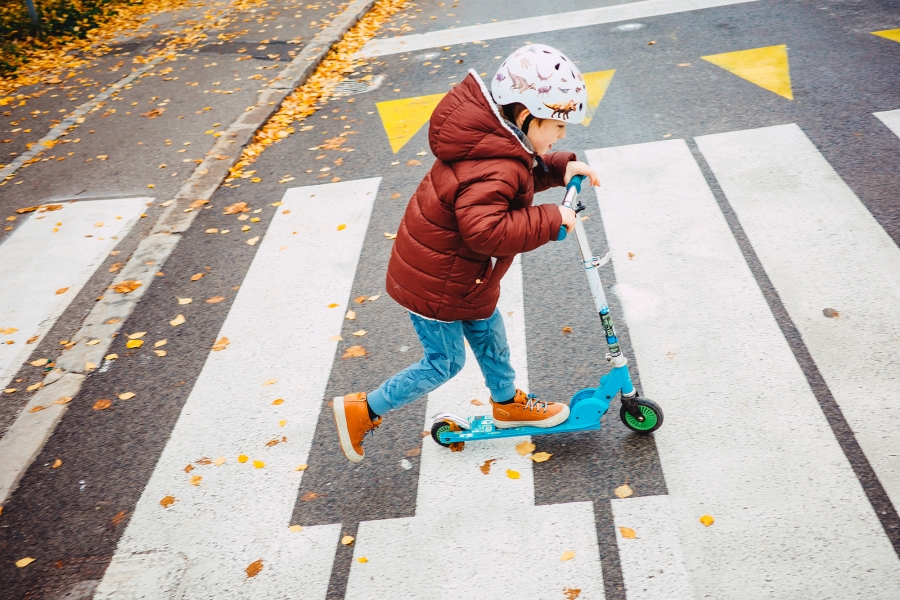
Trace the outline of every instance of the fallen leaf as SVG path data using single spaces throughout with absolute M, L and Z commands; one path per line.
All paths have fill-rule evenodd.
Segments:
M 357 331 L 352 333 L 352 335 L 359 337 L 365 336 L 367 332 L 364 330 L 359 330 Z
M 398 234 L 394 233 L 384 232 L 385 239 L 392 240 L 396 239 L 397 235 Z
M 55 294 L 58 295 L 59 295 L 63 294 L 67 292 L 69 288 L 67 287 L 63 288 L 61 288 L 57 290 L 56 290 Z
M 158 341 L 154 343 L 154 348 L 160 347 L 166 345 L 167 343 L 167 339 L 162 339 L 164 340 L 158 340 Z
M 507 472 L 507 476 L 511 479 L 519 479 L 520 477 L 520 473 L 516 471 L 507 469 L 506 474 Z
M 340 335 L 331 335 L 329 339 L 333 341 L 342 341 L 345 339 Z
M 205 230 L 205 233 L 210 234 L 214 234 L 219 233 L 219 229 L 217 228 L 209 228 Z
M 112 401 L 108 399 L 100 399 L 96 401 L 93 407 L 93 410 L 104 410 L 110 408 L 112 405 Z
M 636 255 L 628 251 L 628 253 L 627 254 L 630 261 Z
M 111 361 L 119 358 L 118 354 L 112 353 L 105 356 L 104 357 L 105 360 Z
M 128 513 L 123 510 L 118 513 L 112 517 L 111 522 L 112 527 L 116 527 L 123 521 L 127 514 Z
M 651 41 L 646 44 L 648 45 L 653 45 L 657 42 L 655 40 L 653 41 Z
M 301 496 L 301 500 L 304 501 L 310 501 L 315 499 L 319 497 L 319 494 L 310 491 L 305 493 Z
M 16 392 L 17 390 L 17 388 L 7 388 L 3 390 L 5 392 L 3 393 L 11 394 Z
M 248 578 L 254 577 L 262 571 L 263 567 L 263 559 L 258 559 L 250 564 L 246 569 L 246 573 Z
M 621 533 L 622 538 L 627 539 L 636 539 L 636 533 L 634 529 L 626 527 L 619 527 L 620 535 Z
M 279 405 L 283 404 L 284 400 L 280 398 L 276 399 L 272 402 L 272 405 Z
M 469 403 L 475 406 L 482 406 L 483 404 L 482 402 L 477 399 L 472 399 Z
M 42 381 L 34 384 L 27 386 L 26 391 L 34 391 L 41 388 L 43 385 Z
M 562 328 L 562 333 L 565 334 L 571 334 L 573 331 L 571 327 L 570 327 L 567 326 Z
M 184 323 L 185 319 L 183 315 L 179 313 L 176 317 L 176 318 L 170 321 L 170 325 L 174 327 Z
M 703 525 L 707 527 L 711 526 L 714 522 L 714 518 L 707 514 L 702 516 L 701 516 L 699 520 Z
M 377 295 L 370 296 L 367 300 L 371 302 L 373 302 L 380 298 L 380 294 L 375 294 Z
M 619 498 L 623 499 L 631 496 L 634 492 L 627 483 L 621 486 L 617 487 L 614 491 L 615 495 Z
M 254 468 L 260 469 L 265 467 L 265 463 L 262 461 L 258 460 L 254 460 L 253 463 Z
M 367 557 L 363 556 L 356 559 L 361 563 L 367 563 L 368 561 Z
M 144 342 L 145 341 L 138 339 L 134 339 L 136 340 L 130 340 L 126 343 L 126 347 L 129 348 L 138 348 L 142 346 Z
M 111 318 L 104 322 L 104 324 L 114 324 L 119 322 L 122 320 L 119 318 Z
M 201 272 L 194 275 L 189 279 L 192 281 L 196 281 L 200 279 L 205 276 L 205 275 L 206 274 Z
M 421 446 L 419 446 L 409 450 L 405 453 L 406 457 L 412 457 L 419 456 L 421 453 Z
M 33 407 L 27 412 L 32 413 L 38 412 L 45 409 L 46 407 L 39 405 Z
M 826 308 L 822 311 L 824 316 L 828 318 L 832 318 L 836 319 L 839 318 L 839 312 L 831 308 Z
M 260 237 L 261 236 L 256 236 L 246 241 L 246 244 L 249 245 L 253 246 L 254 245 L 259 241 Z
M 533 452 L 536 447 L 534 443 L 527 441 L 523 441 L 516 445 L 515 448 L 518 454 L 524 456 Z
M 239 463 L 246 463 L 248 460 L 248 456 L 243 454 L 240 454 L 237 459 Z
M 206 303 L 214 304 L 222 301 L 226 298 L 222 296 L 215 296 L 206 300 Z
M 365 302 L 365 301 L 369 298 L 365 296 L 361 296 L 354 299 L 354 302 L 361 304 Z
M 580 596 L 581 590 L 580 588 L 568 588 L 568 587 L 563 590 L 566 600 L 576 600 Z
M 26 341 L 26 344 L 30 344 L 34 343 L 39 339 L 39 335 L 35 335 L 31 337 Z
M 302 526 L 298 525 L 292 525 L 287 529 L 292 532 L 298 532 L 303 530 Z
M 53 463 L 50 468 L 56 469 L 62 466 L 63 462 L 62 460 L 57 458 Z
M 490 473 L 491 466 L 498 459 L 488 459 L 479 467 L 482 473 L 486 475 Z
M 225 457 L 217 457 L 212 463 L 216 466 L 220 466 L 226 462 L 226 461 Z
M 337 226 L 337 230 L 340 231 L 346 229 L 346 224 L 340 224 Z
M 308 468 L 308 464 L 306 463 L 305 463 L 298 465 L 295 469 L 295 471 L 304 471 Z
M 53 402 L 55 403 L 53 404 L 65 405 L 63 404 L 67 404 L 72 401 L 72 397 L 62 397 Z
M 190 208 L 198 208 L 204 205 L 209 203 L 209 201 L 205 199 L 199 199 L 190 203 Z
M 22 568 L 27 566 L 33 562 L 35 561 L 35 559 L 30 557 L 26 557 L 19 560 L 15 562 L 15 564 L 18 568 Z
M 574 558 L 575 556 L 575 552 L 571 551 L 566 551 L 561 555 L 560 560 L 563 561 L 568 561 Z
M 85 345 L 87 346 L 91 346 L 96 345 L 100 343 L 100 340 L 98 339 L 94 339 L 96 340 L 87 341 Z
M 531 459 L 535 462 L 539 463 L 547 461 L 553 455 L 546 452 L 537 452 L 532 455 Z
M 353 543 L 355 539 L 353 536 L 346 535 L 344 536 L 343 536 L 341 540 L 341 544 L 345 545 L 349 545 Z
M 331 303 L 326 306 L 329 308 L 334 308 L 339 306 L 339 304 L 337 303 Z
M 199 485 L 202 480 L 202 476 L 196 475 L 192 476 L 189 482 L 191 486 L 199 486 Z
M 275 384 L 277 381 L 277 379 L 269 379 L 262 383 L 263 386 L 267 386 Z
M 356 313 L 349 309 L 345 316 L 345 319 L 350 320 L 355 320 L 356 318 Z
M 86 362 L 85 365 L 85 371 L 91 371 L 97 368 L 96 364 L 90 362 Z
M 159 357 L 165 357 L 167 354 L 167 352 L 163 350 L 154 350 L 153 352 Z
M 246 202 L 237 202 L 225 208 L 223 214 L 228 215 L 249 212 L 250 210 Z
M 165 112 L 166 108 L 162 107 L 157 107 L 145 113 L 141 113 L 141 116 L 146 117 L 152 119 L 157 117 L 161 115 Z
M 129 293 L 135 290 L 142 285 L 142 281 L 132 280 L 127 280 L 114 284 L 111 289 L 118 293 L 125 294 Z
M 412 166 L 417 166 L 422 164 L 420 160 L 414 159 L 412 159 L 408 161 L 407 160 L 406 164 Z
M 192 298 L 178 298 L 178 304 L 180 305 L 184 305 L 192 303 Z
M 130 339 L 138 339 L 142 338 L 146 335 L 147 331 L 142 331 L 144 332 L 137 332 L 130 334 L 125 335 Z
M 205 457 L 202 458 L 196 461 L 197 464 L 202 465 L 207 465 L 212 464 L 212 462 L 209 458 Z
M 137 395 L 133 392 L 124 392 L 126 393 L 119 394 L 118 397 L 121 400 L 129 400 L 136 396 Z
M 41 358 L 30 362 L 31 366 L 39 367 L 47 364 L 50 361 L 46 358 Z
M 401 194 L 399 193 L 395 193 L 391 195 L 391 199 L 395 199 L 400 198 Z
M 172 496 L 168 496 L 167 494 L 160 502 L 161 505 L 165 508 L 167 508 L 173 504 L 177 500 Z
M 216 341 L 212 347 L 212 351 L 221 351 L 227 348 L 231 341 L 226 337 L 223 336 L 222 338 Z
M 188 464 L 184 469 L 185 472 L 188 473 L 194 470 L 194 466 L 192 464 Z
M 342 358 L 362 357 L 367 355 L 367 351 L 363 347 L 358 345 L 354 345 L 349 347 L 342 356 Z

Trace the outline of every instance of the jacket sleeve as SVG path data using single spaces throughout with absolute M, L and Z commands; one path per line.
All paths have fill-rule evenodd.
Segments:
M 466 245 L 479 254 L 496 257 L 509 256 L 533 250 L 557 238 L 562 221 L 558 208 L 551 203 L 509 211 L 509 204 L 516 191 L 508 182 L 493 179 L 473 183 L 465 188 L 456 200 L 455 210 L 459 231 Z
M 568 163 L 576 160 L 576 154 L 569 152 L 551 152 L 542 157 L 549 171 L 545 172 L 540 164 L 532 169 L 534 180 L 534 187 L 536 193 L 554 187 L 565 185 L 564 179 L 566 168 Z

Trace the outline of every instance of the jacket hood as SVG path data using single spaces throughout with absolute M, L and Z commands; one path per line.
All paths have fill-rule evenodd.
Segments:
M 429 142 L 433 155 L 445 162 L 477 159 L 508 158 L 521 160 L 531 167 L 533 159 L 533 151 L 515 133 L 512 125 L 502 117 L 488 90 L 476 72 L 471 69 L 466 78 L 443 98 L 430 118 Z

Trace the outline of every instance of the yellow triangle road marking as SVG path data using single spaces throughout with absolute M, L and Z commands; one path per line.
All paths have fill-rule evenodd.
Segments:
M 793 99 L 786 44 L 764 47 L 701 57 L 705 60 L 730 72 L 758 86 L 788 99 Z
M 896 42 L 900 42 L 900 29 L 892 29 L 886 30 L 872 32 L 873 35 L 879 36 Z
M 587 126 L 589 125 L 596 110 L 604 96 L 616 70 L 607 70 L 598 72 L 584 73 L 583 76 L 588 94 L 588 105 L 584 119 L 582 121 L 582 125 Z
M 380 102 L 376 104 L 379 115 L 388 137 L 393 153 L 397 153 L 421 128 L 430 118 L 433 111 L 445 94 L 441 93 L 431 95 L 407 98 Z

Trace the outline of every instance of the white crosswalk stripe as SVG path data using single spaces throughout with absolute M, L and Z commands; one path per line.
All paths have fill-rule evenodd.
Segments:
M 894 598 L 900 596 L 900 562 L 827 422 L 769 308 L 697 164 L 683 140 L 672 140 L 586 152 L 604 184 L 598 195 L 625 314 L 645 393 L 665 406 L 666 424 L 655 437 L 695 598 L 843 598 L 849 588 L 870 598 Z M 641 585 L 623 565 L 627 590 Z M 706 513 L 717 519 L 712 527 L 703 527 L 698 518 Z M 858 556 L 866 556 L 866 570 L 854 567 Z
M 219 335 L 230 342 L 226 349 L 209 355 L 94 598 L 103 599 L 324 598 L 341 529 L 340 524 L 311 527 L 301 532 L 289 531 L 289 521 L 302 476 L 295 467 L 306 462 L 337 344 L 330 336 L 339 335 L 380 178 L 289 190 L 259 249 Z M 246 568 L 262 559 L 260 574 L 248 578 Z M 168 508 L 160 504 L 167 496 L 175 500 Z M 209 462 L 221 456 L 227 459 L 221 466 Z M 244 465 L 237 461 L 240 454 L 247 457 Z
M 532 461 L 516 453 L 515 445 L 528 437 L 485 442 L 468 442 L 462 454 L 452 453 L 429 440 L 424 439 L 415 517 L 360 523 L 354 557 L 366 556 L 368 563 L 353 563 L 346 598 L 356 600 L 395 597 L 400 589 L 404 598 L 416 599 L 497 598 L 556 598 L 564 588 L 581 589 L 580 599 L 605 598 L 591 502 L 535 506 Z M 462 372 L 428 396 L 427 415 L 449 412 L 461 415 L 487 414 L 489 393 L 472 351 L 467 348 L 467 360 Z M 521 265 L 518 259 L 503 280 L 499 309 L 503 314 L 518 386 L 527 390 L 528 381 Z M 529 568 L 529 553 L 523 549 L 539 551 L 540 568 Z M 564 562 L 560 558 L 567 550 L 576 553 L 574 558 Z M 472 398 L 481 400 L 483 407 L 471 405 Z M 510 470 L 519 476 L 516 480 L 508 476 Z
M 126 234 L 138 218 L 148 198 L 128 198 L 124 199 L 87 201 L 59 204 L 60 209 L 48 211 L 44 209 L 25 215 L 25 220 L 0 246 L 0 375 L 0 387 L 4 389 L 32 351 L 116 245 L 118 239 Z
M 754 249 L 868 459 L 895 506 L 900 506 L 900 408 L 896 401 L 900 394 L 900 325 L 894 313 L 900 304 L 900 250 L 801 130 L 794 124 L 700 137 L 696 141 L 742 225 Z

